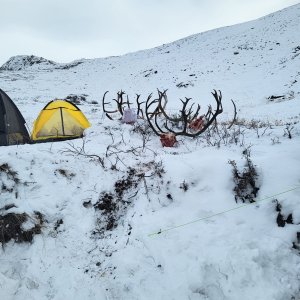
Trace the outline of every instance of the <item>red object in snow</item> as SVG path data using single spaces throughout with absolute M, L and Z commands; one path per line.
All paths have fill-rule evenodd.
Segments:
M 164 133 L 160 135 L 160 140 L 163 147 L 173 147 L 176 142 L 177 142 L 176 137 L 174 133 Z
M 189 124 L 189 128 L 194 129 L 192 130 L 198 131 L 202 129 L 204 125 L 204 116 L 200 116 L 200 117 L 194 120 Z

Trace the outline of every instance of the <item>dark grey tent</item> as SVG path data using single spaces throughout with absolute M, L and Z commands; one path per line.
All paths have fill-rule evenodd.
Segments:
M 16 106 L 9 97 L 4 91 L 0 89 L 0 146 L 14 145 L 19 144 L 29 143 L 30 139 L 27 130 L 25 126 L 25 121 L 22 115 Z

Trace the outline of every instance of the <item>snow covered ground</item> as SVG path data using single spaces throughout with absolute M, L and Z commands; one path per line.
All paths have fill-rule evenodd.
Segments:
M 212 299 L 268 299 L 285 300 L 300 299 L 300 260 L 297 237 L 300 227 L 300 171 L 300 38 L 300 4 L 254 21 L 202 33 L 152 49 L 115 57 L 78 61 L 68 64 L 60 64 L 36 57 L 14 57 L 0 68 L 0 86 L 16 103 L 30 127 L 40 111 L 51 99 L 64 98 L 70 94 L 85 95 L 87 100 L 79 106 L 92 124 L 84 139 L 54 143 L 0 147 L 0 166 L 7 163 L 16 173 L 21 182 L 15 184 L 5 172 L 0 173 L 0 180 L 7 188 L 1 190 L 0 209 L 10 204 L 17 206 L 1 213 L 26 213 L 33 217 L 35 211 L 42 212 L 45 220 L 41 234 L 34 237 L 33 243 L 16 244 L 12 241 L 2 246 L 0 258 L 0 299 L 56 299 Z M 239 124 L 229 129 L 229 137 L 215 133 L 212 137 L 204 136 L 194 140 L 181 137 L 176 148 L 162 148 L 158 138 L 152 133 L 141 134 L 144 120 L 134 127 L 104 118 L 100 102 L 106 90 L 111 100 L 121 88 L 133 99 L 138 92 L 144 100 L 158 89 L 168 89 L 168 111 L 175 112 L 180 106 L 180 97 L 191 97 L 205 109 L 209 103 L 216 106 L 210 92 L 214 89 L 222 90 L 224 111 L 219 120 L 229 121 L 233 114 L 231 99 L 237 104 Z M 243 170 L 245 163 L 243 151 L 250 148 L 251 158 L 258 173 L 258 202 L 238 209 L 243 203 L 235 201 L 233 169 L 229 161 L 235 161 L 239 170 Z M 284 227 L 278 227 L 278 202 L 283 221 L 292 215 L 292 222 L 284 222 Z M 200 220 L 182 227 L 176 226 Z M 84 145 L 85 152 L 78 151 Z

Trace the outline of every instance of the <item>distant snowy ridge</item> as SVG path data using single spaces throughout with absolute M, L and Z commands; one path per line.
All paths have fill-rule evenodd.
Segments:
M 5 63 L 0 67 L 0 71 L 19 71 L 24 70 L 29 68 L 40 69 L 40 70 L 45 69 L 68 69 L 76 66 L 82 63 L 81 59 L 70 63 L 57 63 L 51 60 L 45 59 L 45 58 L 32 55 L 28 56 L 29 55 L 17 55 L 19 56 L 14 56 L 12 57 Z

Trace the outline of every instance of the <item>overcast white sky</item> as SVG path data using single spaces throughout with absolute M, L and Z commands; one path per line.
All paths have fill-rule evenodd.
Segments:
M 251 20 L 300 2 L 298 0 L 149 0 L 0 0 L 0 41 L 1 45 L 0 58 L 0 66 L 12 56 L 23 54 L 42 56 L 60 62 L 69 62 L 76 59 L 112 56 L 153 47 L 179 39 L 192 34 L 216 28 Z

